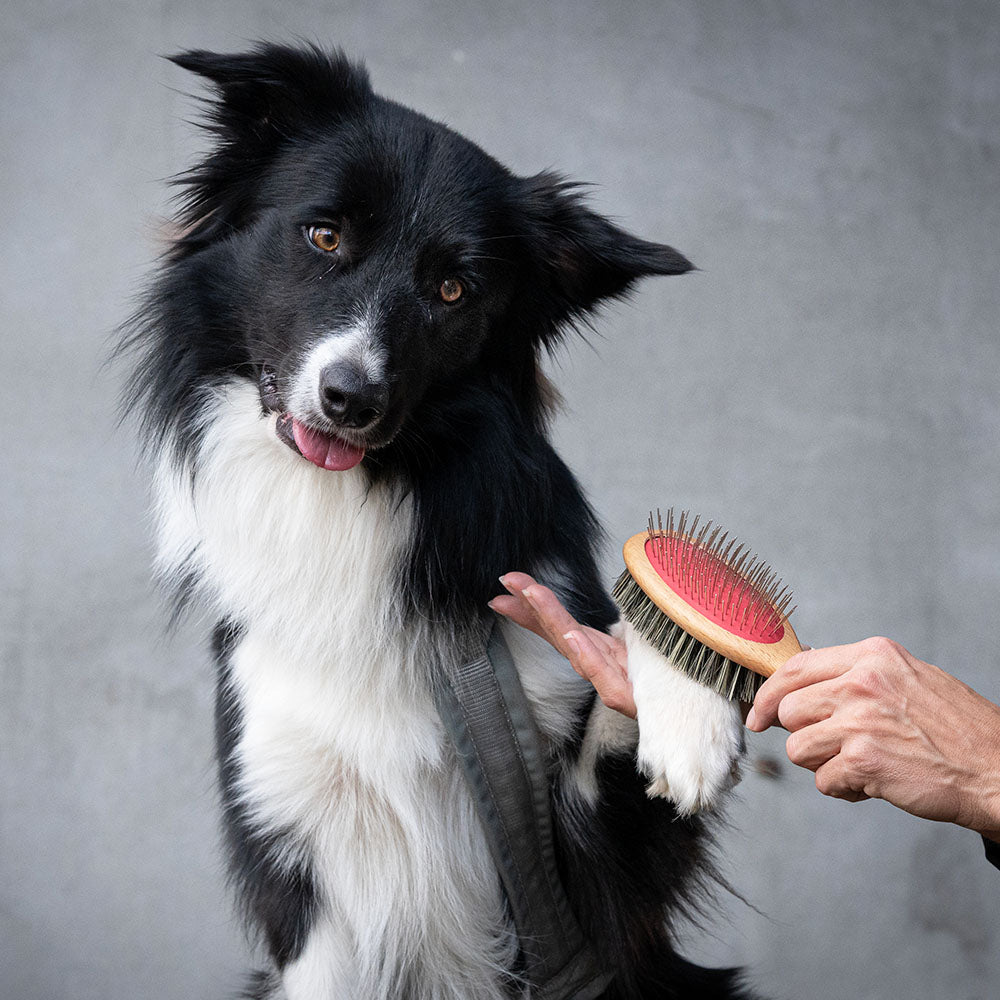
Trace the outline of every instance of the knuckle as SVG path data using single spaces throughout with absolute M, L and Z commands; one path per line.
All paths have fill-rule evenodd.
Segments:
M 797 722 L 801 716 L 805 696 L 798 691 L 787 693 L 776 706 L 776 715 L 781 725 L 790 731 L 799 728 Z
M 850 772 L 860 778 L 868 778 L 878 773 L 881 756 L 881 751 L 877 740 L 871 736 L 866 734 L 854 737 L 846 742 L 842 748 L 841 755 Z
M 875 698 L 879 696 L 884 686 L 879 668 L 873 662 L 866 660 L 857 664 L 848 674 L 845 682 L 851 694 L 864 698 Z
M 798 731 L 789 735 L 786 741 L 786 754 L 791 762 L 801 766 L 807 756 L 805 742 Z
M 866 654 L 880 659 L 895 658 L 899 655 L 900 647 L 898 643 L 884 636 L 875 636 L 864 640 L 861 644 Z
M 776 713 L 778 720 L 783 727 L 790 728 L 789 724 L 794 714 L 795 700 L 793 694 L 787 694 L 778 703 L 776 707 Z
M 807 654 L 799 653 L 792 657 L 780 668 L 783 675 L 787 677 L 795 677 L 801 672 L 802 666 L 802 659 Z
M 816 788 L 821 794 L 834 797 L 837 793 L 838 787 L 833 777 L 821 771 L 817 771 L 815 778 Z
M 810 651 L 802 651 L 790 658 L 781 668 L 781 672 L 785 677 L 795 679 L 801 675 L 812 657 Z

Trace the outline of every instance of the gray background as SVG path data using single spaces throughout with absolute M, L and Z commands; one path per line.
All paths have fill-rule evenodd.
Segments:
M 144 483 L 130 426 L 115 430 L 113 402 L 122 373 L 101 368 L 110 337 L 154 256 L 167 202 L 162 179 L 185 166 L 197 144 L 190 80 L 156 56 L 186 46 L 234 49 L 257 37 L 337 42 L 368 60 L 377 89 L 451 123 L 522 173 L 554 166 L 597 185 L 593 203 L 642 235 L 677 245 L 703 269 L 687 278 L 648 281 L 630 304 L 608 310 L 590 347 L 577 341 L 551 366 L 568 402 L 555 434 L 608 525 L 607 578 L 618 571 L 617 542 L 642 526 L 648 506 L 679 504 L 718 518 L 752 542 L 797 590 L 799 636 L 817 646 L 885 632 L 999 700 L 996 605 L 1000 590 L 1000 343 L 1000 9 L 995 2 L 824 2 L 462 3 L 84 3 L 7 2 L 0 27 L 3 423 L 0 636 L 0 999 L 10 1000 L 226 997 L 250 959 L 221 880 L 210 747 L 210 680 L 201 622 L 189 623 L 170 641 L 150 578 Z M 694 958 L 747 965 L 772 997 L 988 998 L 1000 985 L 1000 880 L 972 833 L 915 820 L 879 802 L 852 805 L 819 797 L 809 774 L 786 765 L 777 779 L 759 773 L 784 755 L 780 732 L 751 738 L 750 764 L 721 843 L 725 871 L 752 907 L 728 896 L 688 945 Z

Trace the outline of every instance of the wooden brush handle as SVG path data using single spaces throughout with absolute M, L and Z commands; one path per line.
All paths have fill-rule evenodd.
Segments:
M 771 643 L 756 642 L 736 635 L 707 618 L 673 590 L 661 577 L 647 557 L 646 548 L 648 533 L 644 531 L 633 536 L 625 543 L 623 552 L 625 563 L 633 579 L 660 610 L 695 639 L 736 663 L 762 676 L 768 677 L 802 648 L 787 618 L 782 619 L 783 634 L 779 641 Z

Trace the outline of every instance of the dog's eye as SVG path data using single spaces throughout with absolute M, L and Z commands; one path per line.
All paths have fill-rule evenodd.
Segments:
M 328 253 L 337 250 L 341 241 L 340 233 L 332 228 L 327 226 L 314 226 L 307 227 L 306 233 L 307 237 L 312 244 L 320 250 Z
M 464 291 L 462 283 L 456 279 L 449 278 L 442 282 L 439 288 L 439 294 L 442 300 L 447 303 L 454 303 L 460 299 Z

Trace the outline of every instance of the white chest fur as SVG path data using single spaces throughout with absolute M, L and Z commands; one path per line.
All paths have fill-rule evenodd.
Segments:
M 276 439 L 272 422 L 261 418 L 254 387 L 235 383 L 207 400 L 205 436 L 194 481 L 165 464 L 157 480 L 161 567 L 169 574 L 196 569 L 211 604 L 246 629 L 231 659 L 231 681 L 242 709 L 243 723 L 237 747 L 241 797 L 260 828 L 283 831 L 290 863 L 307 853 L 317 882 L 321 905 L 302 954 L 284 970 L 283 985 L 289 1000 L 403 995 L 430 1000 L 501 997 L 496 968 L 508 965 L 515 946 L 505 921 L 499 886 L 469 794 L 449 751 L 424 678 L 431 635 L 420 627 L 404 628 L 398 617 L 395 580 L 413 521 L 410 506 L 367 486 L 360 472 L 331 473 L 315 468 Z

